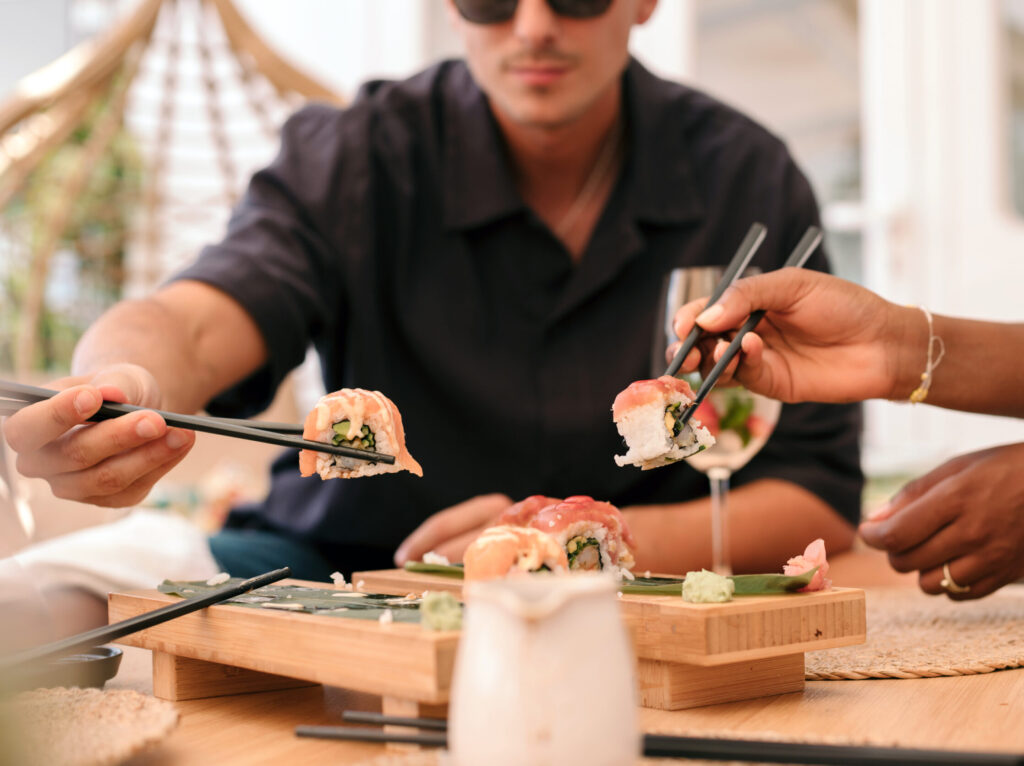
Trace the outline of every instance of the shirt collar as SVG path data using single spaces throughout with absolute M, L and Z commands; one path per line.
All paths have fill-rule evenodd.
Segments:
M 660 224 L 678 224 L 701 218 L 704 211 L 685 143 L 685 114 L 676 107 L 681 86 L 658 79 L 631 57 L 624 75 L 624 99 L 627 112 L 629 150 L 626 168 L 631 212 L 634 218 Z M 453 67 L 443 100 L 444 130 L 444 222 L 448 228 L 473 228 L 521 211 L 526 207 L 515 185 L 505 145 L 485 95 L 474 82 L 466 65 L 460 62 Z
M 450 80 L 445 89 L 443 105 L 444 219 L 446 227 L 460 229 L 477 227 L 525 209 L 525 204 L 515 185 L 505 145 L 485 95 L 474 82 L 464 61 L 451 68 Z
M 627 180 L 633 215 L 636 219 L 661 224 L 681 224 L 703 217 L 704 208 L 690 159 L 687 141 L 686 110 L 680 107 L 680 96 L 688 92 L 683 86 L 657 78 L 632 57 L 624 75 L 624 97 L 630 128 L 629 161 L 627 167 Z

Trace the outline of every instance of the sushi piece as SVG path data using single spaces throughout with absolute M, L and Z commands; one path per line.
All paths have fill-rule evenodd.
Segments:
M 404 432 L 401 415 L 394 403 L 380 392 L 361 389 L 342 389 L 323 396 L 306 417 L 303 434 L 305 439 L 378 452 L 396 456 L 395 464 L 376 463 L 310 450 L 301 450 L 299 457 L 299 466 L 302 477 L 317 474 L 323 479 L 360 477 L 406 470 L 418 476 L 424 475 L 421 466 L 406 449 Z
M 620 466 L 633 465 L 647 470 L 676 462 L 713 445 L 716 439 L 693 417 L 684 425 L 679 424 L 679 418 L 694 398 L 694 393 L 686 381 L 670 376 L 663 376 L 657 379 L 636 381 L 616 396 L 613 406 L 613 419 L 627 447 L 626 455 L 615 455 L 615 463 Z
M 566 553 L 551 536 L 529 527 L 502 525 L 485 529 L 467 548 L 463 556 L 464 576 L 466 581 L 494 579 L 516 574 L 542 571 L 565 572 L 569 569 Z
M 610 503 L 597 501 L 588 496 L 573 496 L 560 503 L 543 508 L 529 522 L 530 526 L 552 536 L 565 552 L 570 570 L 609 570 L 618 576 L 633 577 L 629 572 L 634 565 L 635 541 L 620 511 Z
M 549 506 L 561 503 L 563 499 L 539 495 L 534 495 L 514 504 L 504 511 L 499 518 L 498 525 L 526 526 L 538 512 Z

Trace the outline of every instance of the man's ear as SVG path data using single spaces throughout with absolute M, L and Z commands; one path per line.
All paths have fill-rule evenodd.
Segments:
M 640 0 L 640 1 L 637 7 L 637 13 L 634 22 L 636 24 L 641 25 L 647 22 L 655 10 L 659 0 Z
M 453 1 L 454 0 L 445 0 L 445 4 L 447 9 L 449 25 L 458 32 L 459 23 L 461 22 L 461 17 Z

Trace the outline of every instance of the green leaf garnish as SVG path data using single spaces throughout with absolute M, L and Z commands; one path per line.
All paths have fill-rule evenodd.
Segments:
M 797 591 L 809 584 L 818 568 L 797 576 L 789 576 L 781 574 L 751 574 L 730 576 L 735 585 L 734 596 L 747 595 L 766 595 L 787 593 Z M 650 577 L 651 578 L 638 577 L 633 580 L 623 580 L 618 589 L 625 594 L 648 595 L 672 595 L 681 596 L 682 578 Z M 442 565 L 419 562 L 407 562 L 404 567 L 405 571 L 443 575 L 458 578 L 464 577 L 463 565 L 459 564 Z

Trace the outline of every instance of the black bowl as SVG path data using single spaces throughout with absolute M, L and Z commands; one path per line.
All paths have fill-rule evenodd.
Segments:
M 87 687 L 102 688 L 105 682 L 116 675 L 122 658 L 123 653 L 121 649 L 109 646 L 100 646 L 75 654 L 21 668 L 13 672 L 9 680 L 18 691 L 44 687 Z

